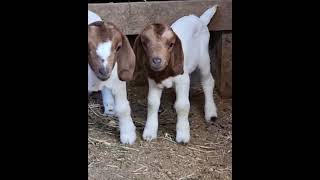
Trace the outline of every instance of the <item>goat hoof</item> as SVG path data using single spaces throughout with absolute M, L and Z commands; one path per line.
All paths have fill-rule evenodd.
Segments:
M 189 132 L 184 132 L 178 131 L 176 137 L 176 142 L 182 144 L 187 144 L 190 140 L 190 136 Z
M 134 144 L 135 140 L 136 140 L 136 136 L 135 132 L 132 132 L 128 134 L 121 134 L 120 136 L 120 140 L 122 144 L 127 144 L 131 145 Z
M 151 141 L 157 138 L 157 133 L 152 133 L 145 131 L 144 131 L 143 135 L 143 139 L 146 141 Z
M 210 121 L 213 122 L 215 122 L 217 119 L 217 117 L 211 117 Z
M 120 127 L 120 140 L 122 144 L 127 144 L 131 145 L 134 144 L 135 140 L 136 140 L 136 136 L 135 127 L 133 123 L 127 123 L 129 124 L 124 124 L 124 125 Z
M 208 123 L 212 123 L 216 121 L 217 120 L 217 116 L 216 115 L 212 115 L 210 116 L 205 116 L 205 121 Z

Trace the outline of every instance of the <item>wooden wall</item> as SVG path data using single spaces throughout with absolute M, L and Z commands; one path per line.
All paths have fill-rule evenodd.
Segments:
M 128 37 L 132 44 L 134 39 L 148 23 L 161 22 L 170 24 L 179 18 L 186 15 L 193 14 L 200 15 L 207 9 L 217 4 L 219 5 L 217 13 L 208 26 L 211 33 L 210 47 L 209 47 L 212 64 L 212 72 L 216 81 L 216 87 L 220 96 L 224 98 L 232 98 L 232 0 L 186 0 L 182 1 L 158 1 L 111 3 L 98 3 L 88 4 L 88 9 L 100 15 L 104 20 L 114 22 Z M 200 78 L 195 77 L 191 79 L 196 81 Z M 193 76 L 198 76 L 195 72 Z

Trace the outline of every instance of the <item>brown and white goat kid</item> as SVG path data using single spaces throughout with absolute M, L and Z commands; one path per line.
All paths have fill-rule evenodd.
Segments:
M 130 45 L 128 40 L 114 24 L 110 23 L 104 23 L 102 19 L 96 14 L 88 10 L 88 92 L 97 91 L 102 91 L 103 102 L 105 110 L 105 114 L 114 114 L 119 118 L 120 138 L 120 142 L 127 144 L 133 144 L 136 138 L 135 127 L 131 117 L 131 109 L 127 99 L 126 82 L 132 79 L 133 74 L 135 67 L 135 55 Z
M 190 80 L 189 76 L 196 68 L 200 68 L 202 86 L 204 91 L 205 99 L 205 104 L 204 109 L 206 121 L 216 120 L 217 112 L 213 97 L 214 80 L 210 71 L 210 59 L 208 51 L 208 47 L 210 34 L 207 26 L 216 11 L 217 5 L 205 11 L 200 17 L 192 15 L 182 17 L 173 23 L 171 27 L 164 24 L 152 24 L 147 26 L 135 40 L 134 49 L 137 60 L 142 61 L 147 71 L 149 88 L 148 97 L 148 108 L 147 119 L 143 134 L 143 138 L 149 141 L 157 137 L 158 123 L 158 111 L 160 104 L 160 100 L 163 89 L 174 87 L 176 92 L 176 101 L 174 106 L 177 112 L 176 141 L 179 143 L 187 143 L 190 139 L 190 130 L 188 118 L 190 106 L 189 97 Z

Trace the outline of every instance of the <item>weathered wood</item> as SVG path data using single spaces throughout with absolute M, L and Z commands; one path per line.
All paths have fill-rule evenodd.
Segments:
M 227 33 L 219 32 L 215 34 L 213 47 L 214 51 L 213 51 L 215 58 L 214 56 L 214 61 L 213 66 L 215 77 L 217 90 L 222 98 L 232 98 L 232 33 Z
M 116 24 L 124 33 L 128 35 L 139 34 L 141 31 L 147 24 L 157 22 L 161 22 L 170 24 L 179 18 L 186 15 L 193 14 L 200 16 L 203 12 L 214 5 L 218 4 L 219 5 L 217 13 L 208 26 L 210 30 L 216 31 L 225 30 L 232 30 L 232 0 L 189 0 L 187 1 L 176 1 L 142 2 L 120 3 L 88 4 L 88 9 L 100 15 L 104 20 L 112 22 Z

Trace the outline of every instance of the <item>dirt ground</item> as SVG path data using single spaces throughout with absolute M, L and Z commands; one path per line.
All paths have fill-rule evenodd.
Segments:
M 175 136 L 176 114 L 173 107 L 175 96 L 173 89 L 166 89 L 163 93 L 159 115 L 159 128 L 157 140 L 147 142 L 142 139 L 142 134 L 146 116 L 147 99 L 146 99 L 147 91 L 145 87 L 129 87 L 128 94 L 132 110 L 132 116 L 137 129 L 137 139 L 135 145 L 121 145 L 119 142 L 119 133 L 116 119 L 102 116 L 103 109 L 101 97 L 100 93 L 96 93 L 89 97 L 88 104 L 88 125 L 89 129 L 88 146 L 88 180 L 101 179 L 176 179 L 232 179 L 232 100 L 223 100 L 215 95 L 215 99 L 218 109 L 218 119 L 213 123 L 209 124 L 205 122 L 203 110 L 203 94 L 200 88 L 192 87 L 190 93 L 190 100 L 191 106 L 189 118 L 191 131 L 191 140 L 187 145 L 183 145 L 175 143 Z

